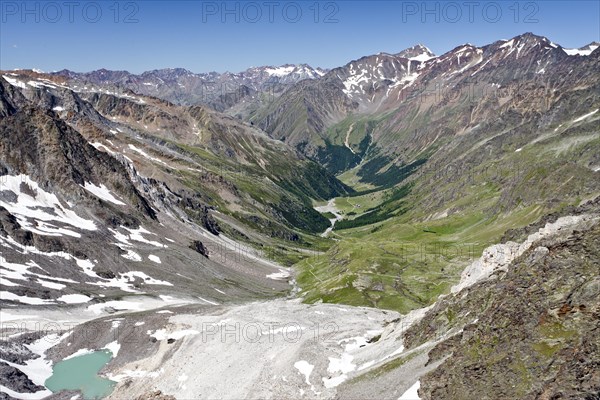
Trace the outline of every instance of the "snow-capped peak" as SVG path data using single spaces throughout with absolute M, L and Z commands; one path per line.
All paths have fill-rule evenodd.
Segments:
M 304 64 L 287 64 L 275 67 L 271 66 L 259 68 L 256 69 L 261 70 L 270 76 L 280 78 L 290 77 L 293 76 L 302 79 L 314 79 L 322 76 L 327 72 L 319 68 L 314 68 L 308 65 Z
M 269 67 L 265 68 L 265 72 L 270 75 L 273 76 L 281 77 L 286 76 L 292 73 L 296 68 L 295 66 L 291 65 L 286 65 L 288 66 L 273 67 Z
M 412 61 L 418 61 L 423 62 L 436 57 L 434 53 L 429 49 L 425 45 L 417 44 L 398 53 L 397 56 L 406 58 Z
M 600 46 L 600 43 L 596 42 L 593 42 L 583 47 L 576 49 L 571 49 L 563 48 L 563 51 L 567 54 L 571 56 L 587 56 L 589 55 Z

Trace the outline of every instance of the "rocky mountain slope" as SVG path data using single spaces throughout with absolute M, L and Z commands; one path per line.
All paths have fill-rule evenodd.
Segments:
M 210 303 L 273 294 L 288 288 L 286 278 L 289 274 L 278 262 L 288 264 L 316 242 L 309 233 L 325 230 L 330 222 L 312 208 L 311 199 L 328 198 L 351 190 L 318 166 L 248 125 L 198 106 L 186 108 L 138 95 L 88 91 L 78 92 L 48 76 L 25 72 L 5 74 L 0 83 L 3 107 L 0 122 L 0 194 L 2 256 L 2 303 L 8 306 L 89 303 L 104 303 L 128 294 L 158 294 L 175 285 L 183 296 L 199 296 Z M 290 250 L 283 243 L 294 244 Z M 205 283 L 194 284 L 196 278 Z
M 574 115 L 582 105 L 569 102 L 568 96 L 579 96 L 585 85 L 591 97 L 586 111 L 594 111 L 593 87 L 597 82 L 598 51 L 587 51 L 585 56 L 568 54 L 566 50 L 543 37 L 527 33 L 509 40 L 499 41 L 480 48 L 466 43 L 436 58 L 422 45 L 395 55 L 381 54 L 364 57 L 331 71 L 318 80 L 300 83 L 289 89 L 280 98 L 251 115 L 251 120 L 270 134 L 297 147 L 310 157 L 327 166 L 331 171 L 340 172 L 361 163 L 359 173 L 363 181 L 380 184 L 383 167 L 373 171 L 374 164 L 383 164 L 388 170 L 390 163 L 398 168 L 423 158 L 430 158 L 446 141 L 455 139 L 472 131 L 486 127 L 490 138 L 513 128 L 535 130 L 560 118 L 561 113 Z M 495 121 L 496 126 L 487 126 Z

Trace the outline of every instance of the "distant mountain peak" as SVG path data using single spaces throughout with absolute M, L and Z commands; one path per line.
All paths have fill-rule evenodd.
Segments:
M 573 56 L 587 56 L 591 54 L 593 52 L 600 47 L 600 43 L 595 41 L 576 49 L 569 49 L 563 48 L 563 51 L 567 54 Z
M 499 51 L 502 57 L 511 57 L 518 58 L 523 57 L 528 54 L 538 57 L 549 52 L 553 52 L 561 47 L 554 43 L 547 38 L 543 36 L 536 35 L 530 32 L 526 32 L 509 39 L 502 39 L 488 46 L 484 46 L 484 48 L 490 48 L 495 51 Z
M 419 50 L 432 54 L 434 53 L 429 49 L 429 48 L 422 44 L 418 43 L 412 47 L 412 49 Z
M 324 75 L 326 70 L 315 68 L 307 64 L 285 64 L 278 66 L 270 66 L 251 68 L 245 72 L 253 70 L 262 71 L 273 77 L 282 78 L 290 76 L 295 76 L 301 79 L 314 79 Z
M 185 74 L 189 73 L 191 74 L 192 72 L 184 68 L 178 67 L 174 68 L 170 67 L 168 68 L 156 69 L 148 72 L 163 72 L 176 73 Z
M 419 61 L 426 61 L 436 57 L 434 53 L 429 49 L 425 46 L 421 44 L 417 44 L 400 52 L 395 55 L 397 56 L 406 58 L 410 60 Z
M 513 38 L 526 38 L 539 40 L 548 41 L 548 39 L 547 38 L 543 36 L 537 35 L 531 32 L 526 32 L 524 33 L 516 36 Z

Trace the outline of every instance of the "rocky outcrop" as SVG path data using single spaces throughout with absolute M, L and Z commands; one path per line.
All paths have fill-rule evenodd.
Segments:
M 0 372 L 0 385 L 4 386 L 18 393 L 33 393 L 44 389 L 44 387 L 34 384 L 26 374 L 8 363 L 19 365 L 25 365 L 27 361 L 39 358 L 39 355 L 33 353 L 26 345 L 30 344 L 41 337 L 40 332 L 36 333 L 27 333 L 19 335 L 14 338 L 5 339 L 0 341 Z M 8 329 L 12 326 L 16 326 L 16 324 L 4 323 L 2 329 Z M 5 397 L 10 399 L 11 397 Z
M 27 376 L 27 375 L 16 368 L 9 365 L 3 362 L 0 362 L 0 385 L 4 386 L 18 393 L 32 393 L 43 390 L 45 387 L 34 384 Z
M 15 103 L 14 97 L 18 95 L 22 102 L 24 99 L 20 92 L 16 91 L 14 87 L 7 82 L 4 78 L 0 77 L 0 118 L 6 117 L 11 115 L 15 113 L 17 109 L 17 105 Z
M 481 257 L 466 268 L 462 273 L 460 282 L 456 285 L 452 287 L 452 292 L 456 293 L 488 277 L 496 272 L 505 271 L 511 263 L 537 243 L 542 240 L 562 240 L 565 236 L 578 229 L 585 229 L 597 222 L 599 216 L 592 214 L 582 214 L 571 216 L 564 216 L 557 219 L 553 222 L 549 222 L 531 234 L 521 243 L 510 242 L 494 245 L 485 249 Z
M 149 392 L 136 398 L 136 400 L 176 400 L 176 398 L 175 397 L 171 395 L 167 395 L 163 394 L 160 390 L 156 390 L 158 391 Z
M 421 378 L 420 397 L 425 400 L 442 398 L 471 399 L 554 399 L 561 398 L 596 399 L 600 391 L 600 264 L 600 224 L 589 223 L 580 225 L 578 229 L 556 229 L 553 236 L 532 234 L 536 239 L 511 262 L 495 271 L 491 279 L 463 287 L 461 293 L 440 299 L 424 318 L 408 330 L 405 336 L 405 345 L 410 349 L 428 341 L 446 337 L 429 354 L 429 363 L 444 360 L 439 367 Z M 546 225 L 546 229 L 559 223 L 559 219 Z M 589 213 L 592 205 L 583 206 Z
M 21 228 L 21 226 L 17 220 L 16 217 L 9 213 L 5 208 L 0 206 L 0 234 L 4 236 L 10 236 L 16 241 L 21 244 L 25 246 L 30 246 L 34 244 L 34 234 L 30 231 L 25 230 Z M 0 195 L 7 192 L 4 191 L 0 193 Z
M 209 258 L 209 253 L 208 251 L 202 242 L 198 240 L 194 240 L 190 245 L 190 248 L 207 258 Z
M 546 225 L 550 223 L 555 223 L 560 217 L 569 216 L 577 216 L 588 213 L 593 213 L 595 210 L 600 209 L 600 195 L 598 197 L 579 206 L 570 205 L 559 211 L 545 215 L 534 223 L 521 228 L 511 229 L 507 230 L 503 235 L 501 239 L 501 243 L 505 243 L 509 241 L 523 241 L 530 235 L 538 231 Z

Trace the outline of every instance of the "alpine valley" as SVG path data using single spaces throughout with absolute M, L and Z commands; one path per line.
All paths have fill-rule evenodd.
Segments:
M 195 73 L 182 69 L 153 70 L 141 74 L 104 70 L 89 72 L 20 70 L 0 71 L 0 399 L 312 399 L 600 399 L 600 43 L 591 43 L 579 49 L 566 49 L 544 37 L 529 33 L 479 47 L 466 43 L 438 56 L 421 44 L 399 52 L 369 55 L 329 71 L 304 64 L 254 67 L 240 73 Z M 84 357 L 107 353 L 107 361 L 92 371 L 90 383 L 58 383 L 61 368 Z

